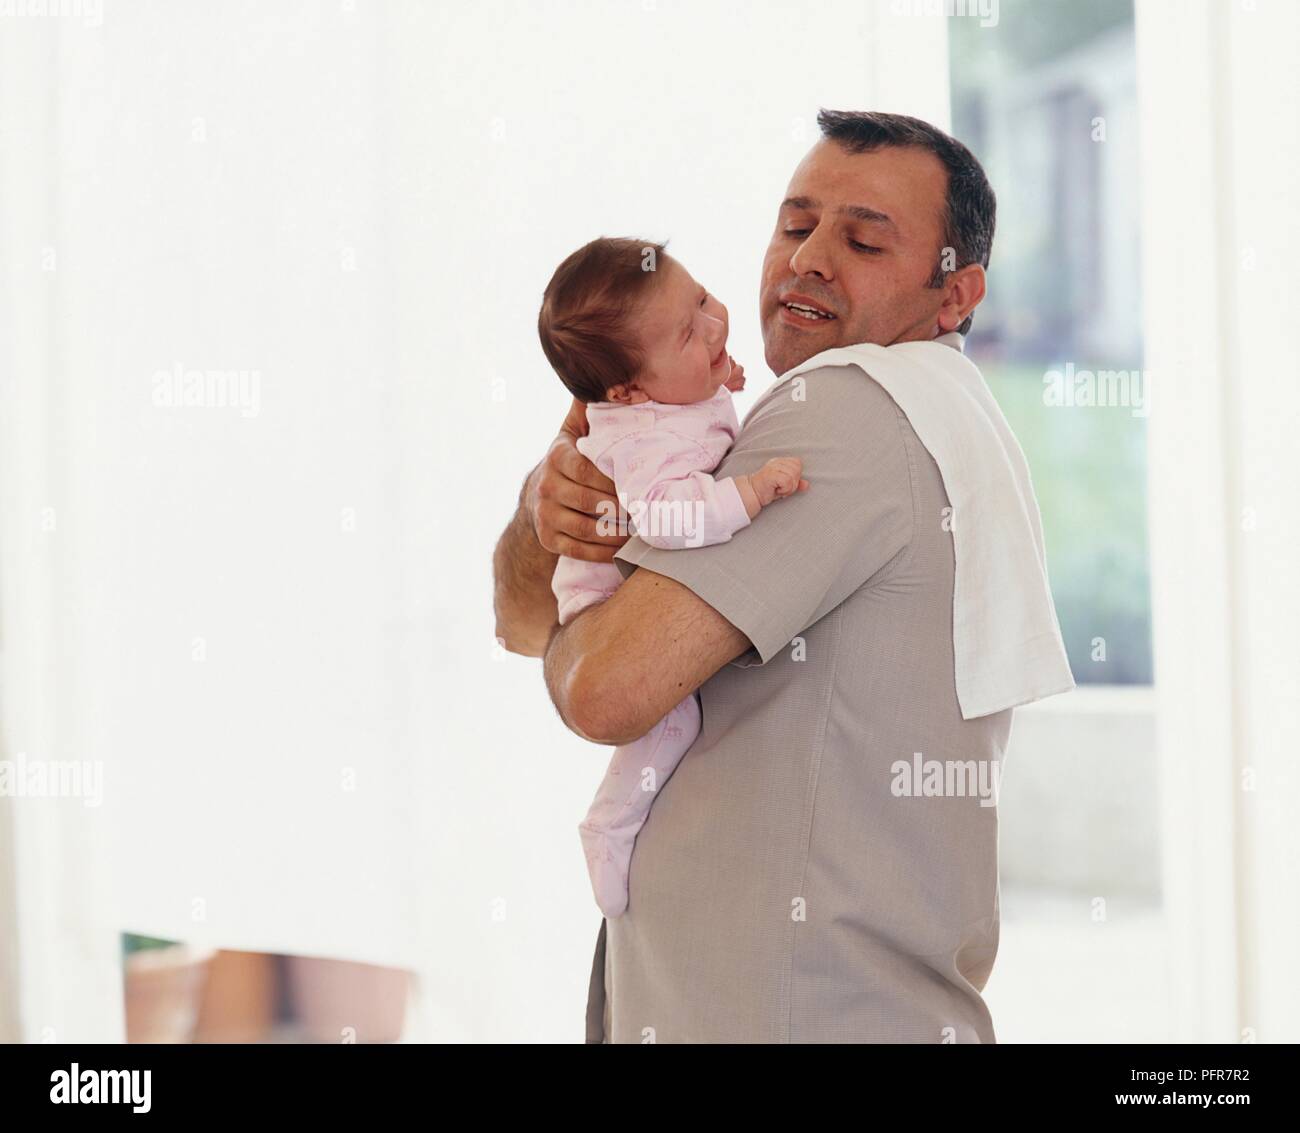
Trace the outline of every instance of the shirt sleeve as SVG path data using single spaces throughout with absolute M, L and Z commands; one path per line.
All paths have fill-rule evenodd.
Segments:
M 624 497 L 631 524 L 637 535 L 649 546 L 664 550 L 692 549 L 728 542 L 735 532 L 749 525 L 750 519 L 734 478 L 716 479 L 700 465 L 711 470 L 716 458 L 698 441 L 663 428 L 640 430 L 617 439 L 602 455 L 601 462 L 611 468 L 609 474 Z
M 889 566 L 910 541 L 914 522 L 909 454 L 904 439 L 905 418 L 885 390 L 855 366 L 828 366 L 807 372 L 802 383 L 791 381 L 778 386 L 754 408 L 734 446 L 717 469 L 717 475 L 751 474 L 775 456 L 799 456 L 811 489 L 766 506 L 747 528 L 727 543 L 682 554 L 659 550 L 634 536 L 617 552 L 615 562 L 626 577 L 638 565 L 683 583 L 747 636 L 763 665 L 798 635 Z

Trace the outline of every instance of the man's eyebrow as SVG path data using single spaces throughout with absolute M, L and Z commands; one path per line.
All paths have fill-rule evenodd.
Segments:
M 836 210 L 838 214 L 851 216 L 860 221 L 886 226 L 897 230 L 897 226 L 889 216 L 881 211 L 860 205 L 842 205 Z M 793 196 L 782 202 L 782 209 L 788 208 L 806 210 L 819 208 L 819 202 L 806 196 Z
M 896 230 L 896 225 L 890 217 L 882 212 L 865 206 L 855 205 L 845 205 L 836 210 L 841 214 L 846 214 L 864 222 L 882 225 Z

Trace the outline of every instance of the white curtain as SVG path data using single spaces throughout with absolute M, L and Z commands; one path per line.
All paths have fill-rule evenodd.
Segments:
M 1293 295 L 1294 267 L 1300 252 L 1300 135 L 1294 120 L 1300 85 L 1292 54 L 1300 36 L 1300 8 L 1289 0 L 1234 3 L 1138 1 L 1139 100 L 1142 107 L 1143 289 L 1153 408 L 1150 417 L 1150 503 L 1154 638 L 1165 830 L 1164 858 L 1177 1036 L 1184 1041 L 1289 1041 L 1300 998 L 1294 958 L 1300 953 L 1300 839 L 1294 817 L 1298 797 L 1300 595 L 1300 534 L 1295 521 L 1295 453 L 1300 401 Z
M 415 1038 L 578 1041 L 597 921 L 575 830 L 608 756 L 575 738 L 553 716 L 536 663 L 504 655 L 492 639 L 490 552 L 525 473 L 548 444 L 567 402 L 535 343 L 536 304 L 554 263 L 596 233 L 661 237 L 733 310 L 733 353 L 748 365 L 754 397 L 766 383 L 755 311 L 760 260 L 786 179 L 814 138 L 818 106 L 899 109 L 946 122 L 948 97 L 942 19 L 885 2 L 820 4 L 815 34 L 792 35 L 789 7 L 735 3 L 115 3 L 6 22 L 0 60 L 4 248 L 3 602 L 4 758 L 88 761 L 103 767 L 103 806 L 77 799 L 1 800 L 0 831 L 12 843 L 17 986 L 22 1037 L 112 1041 L 122 1034 L 116 933 L 126 930 L 234 948 L 333 956 L 408 967 L 421 977 Z

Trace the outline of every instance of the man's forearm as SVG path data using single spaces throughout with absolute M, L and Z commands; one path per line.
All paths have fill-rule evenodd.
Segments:
M 525 481 L 516 511 L 497 543 L 493 556 L 496 635 L 507 650 L 527 656 L 543 657 L 553 628 L 558 624 L 557 603 L 550 584 L 559 558 L 556 554 L 546 551 L 538 541 L 525 500 L 536 468 Z
M 595 734 L 598 729 L 593 718 L 580 718 L 577 694 L 582 664 L 591 660 L 600 638 L 587 631 L 595 628 L 599 619 L 600 605 L 596 604 L 584 611 L 550 636 L 543 658 L 543 672 L 548 692 L 561 718 L 570 729 L 583 738 L 596 742 L 607 742 Z
M 552 635 L 545 654 L 544 673 L 549 693 L 564 723 L 578 735 L 597 743 L 614 745 L 631 742 L 648 732 L 669 710 L 750 645 L 748 638 L 681 583 L 643 568 L 634 572 L 607 601 L 593 605 Z

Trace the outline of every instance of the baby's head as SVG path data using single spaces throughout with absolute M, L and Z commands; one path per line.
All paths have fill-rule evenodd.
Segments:
M 682 265 L 665 253 L 663 244 L 629 239 L 601 237 L 580 248 L 559 265 L 545 291 L 537 328 L 545 355 L 570 392 L 584 403 L 607 401 L 630 405 L 652 400 L 670 404 L 688 404 L 710 399 L 729 378 L 731 369 L 727 352 L 728 318 L 727 309 L 696 282 Z

